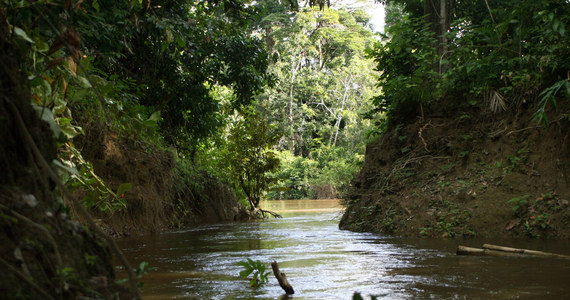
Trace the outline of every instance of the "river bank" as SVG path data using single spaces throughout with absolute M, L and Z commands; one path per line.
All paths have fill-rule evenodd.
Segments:
M 112 250 L 116 250 L 107 243 L 104 236 L 95 233 L 70 218 L 68 209 L 63 203 L 61 179 L 55 174 L 53 161 L 57 158 L 57 145 L 48 124 L 42 121 L 30 103 L 31 98 L 28 77 L 23 71 L 22 52 L 11 39 L 12 35 L 0 26 L 0 59 L 4 65 L 0 69 L 0 151 L 0 229 L 0 263 L 2 270 L 0 274 L 0 292 L 3 299 L 132 299 L 136 297 L 135 288 L 130 291 L 115 283 L 114 272 L 111 262 Z
M 84 135 L 77 136 L 74 141 L 84 158 L 92 164 L 93 169 L 110 188 L 116 190 L 122 183 L 129 183 L 133 188 L 122 195 L 125 204 L 124 208 L 109 212 L 92 209 L 91 213 L 98 219 L 98 223 L 105 231 L 114 236 L 136 235 L 166 231 L 184 226 L 207 223 L 245 220 L 249 219 L 249 212 L 239 201 L 229 186 L 217 178 L 197 169 L 186 160 L 178 159 L 174 150 L 158 143 L 153 144 L 127 136 L 121 136 L 106 124 L 88 119 L 77 119 L 84 130 Z M 75 197 L 84 198 L 85 189 L 76 189 Z
M 353 188 L 345 202 L 347 209 L 340 223 L 340 228 L 358 231 L 381 232 L 410 237 L 493 237 L 570 238 L 570 194 L 568 172 L 570 161 L 569 131 L 570 123 L 564 113 L 568 109 L 567 104 L 559 106 L 557 113 L 549 115 L 550 125 L 546 128 L 531 120 L 535 107 L 514 107 L 510 110 L 494 114 L 483 107 L 467 106 L 447 112 L 444 108 L 426 109 L 426 115 L 409 124 L 398 126 L 389 131 L 381 138 L 368 146 L 364 166 L 353 182 Z

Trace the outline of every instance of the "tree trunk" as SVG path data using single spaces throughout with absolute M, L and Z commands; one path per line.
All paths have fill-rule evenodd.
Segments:
M 436 39 L 434 42 L 434 48 L 438 56 L 438 61 L 434 62 L 434 70 L 440 74 L 444 72 L 447 67 L 441 64 L 441 61 L 448 51 L 447 40 L 446 34 L 449 29 L 450 19 L 450 0 L 424 0 L 424 14 L 426 15 L 425 20 L 430 25 L 430 29 L 435 35 Z
M 296 77 L 297 73 L 300 68 L 302 60 L 302 53 L 299 49 L 299 54 L 292 61 L 291 72 L 289 92 L 289 112 L 288 117 L 289 125 L 294 131 L 294 124 L 293 126 L 294 118 L 294 89 Z M 289 142 L 289 149 L 294 156 L 295 152 L 295 135 L 296 134 L 292 133 Z M 298 58 L 298 62 L 294 60 Z

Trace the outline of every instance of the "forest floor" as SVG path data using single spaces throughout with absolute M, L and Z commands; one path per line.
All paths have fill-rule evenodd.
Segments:
M 570 160 L 570 124 L 567 113 L 569 107 L 559 107 L 557 113 L 550 115 L 550 125 L 546 128 L 531 120 L 535 108 L 526 108 L 523 104 L 499 113 L 491 113 L 488 108 L 468 106 L 450 111 L 430 111 L 410 124 L 393 128 L 377 141 L 368 146 L 364 166 L 353 182 L 353 189 L 345 200 L 347 208 L 340 224 L 341 228 L 350 230 L 380 232 L 405 236 L 440 237 L 527 237 L 570 238 L 570 194 L 568 172 Z

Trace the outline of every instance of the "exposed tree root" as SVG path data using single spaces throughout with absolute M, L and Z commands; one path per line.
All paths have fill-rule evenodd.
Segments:
M 268 210 L 264 210 L 260 208 L 255 208 L 251 213 L 252 217 L 254 217 L 260 215 L 262 219 L 266 219 L 268 217 L 265 215 L 270 215 L 275 218 L 282 218 L 282 216 L 277 213 Z
M 270 214 L 272 217 L 277 218 L 282 218 L 282 216 L 272 211 L 260 209 L 259 210 L 262 214 L 262 216 L 264 219 L 266 214 Z

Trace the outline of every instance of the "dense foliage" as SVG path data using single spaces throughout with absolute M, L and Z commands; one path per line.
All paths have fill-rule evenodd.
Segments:
M 257 106 L 283 133 L 275 148 L 281 152 L 282 169 L 274 174 L 279 183 L 268 196 L 276 198 L 336 197 L 349 182 L 357 170 L 363 154 L 366 138 L 365 134 L 372 130 L 370 122 L 362 119 L 361 115 L 372 108 L 369 100 L 375 92 L 375 76 L 370 60 L 366 58 L 364 50 L 373 43 L 372 32 L 365 27 L 368 21 L 361 11 L 351 12 L 332 10 L 304 9 L 297 12 L 275 11 L 268 14 L 261 20 L 260 25 L 273 60 L 270 69 L 278 79 L 278 84 L 261 95 Z
M 263 40 L 271 58 L 268 70 L 274 76 L 276 84 L 268 88 L 255 99 L 255 103 L 249 108 L 243 109 L 236 115 L 227 115 L 228 124 L 218 137 L 210 140 L 210 146 L 201 149 L 197 162 L 204 168 L 229 182 L 243 192 L 242 197 L 252 199 L 249 188 L 243 189 L 244 184 L 256 177 L 239 170 L 239 177 L 235 171 L 256 161 L 267 167 L 257 169 L 257 175 L 270 171 L 274 159 L 279 159 L 279 167 L 263 177 L 265 181 L 256 193 L 260 195 L 269 188 L 266 197 L 272 199 L 294 199 L 320 197 L 337 197 L 343 192 L 362 162 L 366 135 L 374 131 L 371 121 L 360 118 L 362 114 L 372 109 L 370 100 L 375 93 L 375 75 L 371 60 L 365 57 L 365 49 L 374 43 L 371 31 L 367 29 L 368 19 L 362 11 L 351 12 L 308 8 L 294 11 L 276 1 L 264 1 L 255 6 L 258 15 L 251 23 L 252 31 Z M 227 91 L 219 88 L 218 97 L 223 98 Z M 264 124 L 261 129 L 255 124 L 260 121 Z M 258 180 L 253 180 L 249 185 L 254 186 Z
M 531 103 L 536 104 L 536 120 L 547 124 L 546 112 L 555 107 L 560 98 L 570 94 L 567 27 L 570 7 L 563 1 L 452 2 L 447 0 L 387 1 L 387 32 L 378 43 L 368 28 L 368 17 L 362 11 L 340 11 L 326 8 L 328 1 L 312 1 L 310 7 L 300 7 L 297 1 L 194 1 L 172 0 L 156 3 L 148 1 L 29 1 L 11 2 L 2 6 L 3 25 L 8 27 L 28 59 L 22 67 L 29 75 L 33 102 L 52 127 L 61 145 L 59 164 L 64 178 L 70 187 L 85 189 L 84 204 L 107 211 L 124 208 L 126 204 L 122 195 L 132 187 L 129 183 L 113 188 L 108 187 L 72 141 L 84 132 L 82 126 L 105 127 L 124 137 L 163 148 L 172 147 L 179 156 L 178 164 L 208 170 L 233 186 L 253 206 L 257 205 L 265 190 L 272 187 L 267 196 L 271 198 L 335 197 L 340 195 L 360 166 L 366 141 L 383 130 L 385 115 L 395 125 L 422 113 L 424 106 L 463 105 L 457 97 L 486 99 L 474 105 L 487 106 L 496 111 Z M 434 17 L 433 6 L 446 13 Z
M 246 6 L 247 1 L 163 1 L 158 5 L 149 1 L 63 1 L 24 1 L 3 3 L 1 8 L 2 26 L 8 27 L 27 59 L 22 67 L 28 74 L 32 91 L 32 99 L 43 119 L 49 122 L 61 146 L 58 164 L 61 168 L 64 179 L 70 188 L 81 188 L 85 191 L 84 204 L 110 212 L 125 207 L 124 195 L 133 185 L 126 183 L 113 190 L 98 176 L 91 163 L 85 159 L 72 141 L 84 132 L 81 126 L 89 127 L 94 132 L 111 131 L 149 150 L 171 146 L 182 158 L 189 160 L 225 127 L 230 115 L 244 110 L 272 80 L 267 71 L 269 61 L 262 40 L 251 34 L 249 25 L 256 8 Z M 226 91 L 221 97 L 218 90 Z
M 556 97 L 570 97 L 570 86 L 567 73 L 570 68 L 567 27 L 570 22 L 570 5 L 565 1 L 495 1 L 461 2 L 442 0 L 426 0 L 422 9 L 422 1 L 394 1 L 387 1 L 388 9 L 386 34 L 370 54 L 377 61 L 377 69 L 382 72 L 379 83 L 384 92 L 375 98 L 376 110 L 388 112 L 394 125 L 420 114 L 421 106 L 436 102 L 454 105 L 462 103 L 448 103 L 451 97 L 473 96 L 483 98 L 487 101 L 478 105 L 487 105 L 495 111 L 530 103 L 538 103 L 536 119 L 546 123 L 545 112 L 550 108 L 556 108 Z M 440 15 L 435 19 L 423 15 L 431 13 L 427 7 L 446 8 L 447 15 Z M 443 33 L 433 28 L 445 24 Z

